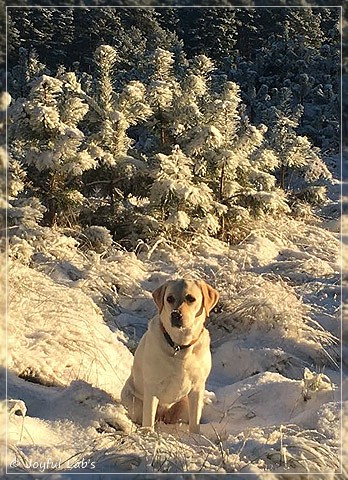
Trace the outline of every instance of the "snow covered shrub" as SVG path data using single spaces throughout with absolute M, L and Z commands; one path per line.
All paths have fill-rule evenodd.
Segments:
M 259 474 L 257 478 L 262 478 L 263 474 L 267 474 L 267 478 L 275 479 L 291 472 L 291 477 L 298 479 L 304 478 L 306 472 L 333 479 L 335 474 L 340 468 L 339 449 L 325 436 L 314 429 L 303 428 L 295 424 L 287 424 L 275 426 L 268 426 L 261 428 L 250 428 L 235 439 L 230 449 L 239 451 L 245 461 L 249 458 L 252 464 L 257 457 L 257 466 L 253 466 L 252 472 Z M 269 476 L 269 472 L 273 472 L 274 476 Z
M 44 75 L 51 75 L 50 70 L 40 61 L 36 50 L 31 43 L 29 49 L 21 46 L 18 49 L 18 59 L 16 65 L 9 69 L 8 74 L 8 83 L 11 94 L 14 98 L 24 97 L 29 93 L 30 89 L 29 85 L 34 79 Z
M 27 176 L 21 164 L 16 160 L 12 160 L 9 165 L 9 171 L 8 192 L 10 197 L 17 197 L 18 194 L 23 191 L 25 187 L 26 177 Z
M 95 171 L 84 175 L 84 191 L 89 200 L 93 205 L 93 211 L 89 219 L 85 208 L 86 222 L 102 225 L 106 226 L 116 237 L 126 236 L 129 232 L 129 227 L 132 223 L 132 211 L 135 207 L 127 200 L 130 195 L 144 196 L 144 189 L 147 185 L 146 180 L 148 175 L 146 158 L 139 156 L 132 148 L 133 140 L 129 135 L 129 129 L 144 121 L 152 113 L 146 98 L 146 88 L 140 81 L 132 80 L 125 84 L 118 93 L 114 86 L 114 73 L 117 67 L 117 51 L 109 45 L 102 45 L 95 51 L 95 61 L 98 73 L 94 79 L 94 91 L 89 94 L 84 92 L 83 97 L 91 108 L 86 118 L 90 134 L 88 141 L 92 153 L 97 162 L 97 167 Z
M 323 201 L 325 184 L 331 175 L 307 138 L 296 134 L 301 111 L 291 107 L 291 97 L 289 88 L 273 89 L 270 96 L 263 88 L 264 111 L 254 126 L 246 116 L 239 86 L 215 70 L 213 61 L 204 55 L 199 55 L 187 61 L 180 55 L 158 48 L 148 53 L 149 68 L 131 80 L 120 80 L 117 70 L 119 60 L 117 50 L 110 45 L 100 45 L 95 52 L 96 73 L 92 74 L 85 92 L 75 74 L 60 68 L 55 78 L 44 73 L 34 77 L 28 86 L 30 90 L 26 98 L 17 98 L 10 110 L 10 152 L 13 158 L 11 177 L 11 191 L 13 195 L 35 194 L 47 209 L 42 219 L 47 223 L 98 225 L 106 227 L 117 241 L 122 240 L 129 247 L 133 247 L 139 237 L 143 239 L 161 234 L 184 238 L 195 232 L 217 237 L 232 242 L 236 240 L 235 225 L 249 225 L 256 217 L 282 215 L 290 212 L 289 204 L 301 202 L 317 203 Z
M 103 253 L 111 246 L 113 242 L 112 237 L 109 231 L 105 227 L 97 226 L 92 226 L 85 228 L 80 236 L 81 241 L 88 244 L 88 248 L 92 248 L 94 250 L 98 253 Z
M 183 153 L 178 145 L 176 145 L 170 155 L 158 154 L 156 157 L 158 164 L 154 174 L 154 181 L 151 187 L 151 191 L 150 198 L 152 213 L 162 223 L 165 230 L 170 234 L 177 234 L 184 231 L 193 230 L 201 233 L 215 235 L 219 229 L 219 224 L 218 217 L 223 211 L 223 206 L 218 204 L 214 199 L 213 193 L 206 183 L 202 182 L 194 178 L 193 169 L 193 161 Z
M 96 161 L 92 158 L 84 133 L 77 127 L 88 111 L 88 106 L 81 97 L 81 87 L 74 73 L 63 73 L 56 78 L 45 75 L 36 78 L 31 82 L 28 97 L 16 99 L 10 108 L 9 146 L 12 157 L 17 163 L 13 167 L 18 171 L 18 162 L 25 167 L 26 172 L 31 189 L 35 191 L 47 209 L 45 220 L 50 226 L 58 221 L 63 223 L 74 220 L 83 202 L 83 196 L 78 190 L 82 173 L 96 166 Z
M 38 230 L 40 228 L 38 224 L 40 223 L 46 210 L 37 197 L 20 197 L 12 200 L 8 207 L 7 213 L 8 225 L 11 227 L 10 234 L 16 234 L 25 237 L 30 237 L 37 234 Z
M 155 172 L 155 180 L 152 186 L 148 213 L 165 221 L 174 225 L 178 233 L 196 231 L 212 235 L 220 234 L 226 239 L 234 221 L 265 213 L 271 214 L 290 211 L 284 194 L 276 185 L 277 181 L 274 171 L 279 165 L 279 159 L 266 142 L 267 127 L 263 125 L 252 126 L 244 114 L 238 85 L 224 80 L 212 82 L 213 62 L 203 54 L 192 59 L 180 75 L 174 73 L 174 56 L 162 50 L 157 52 L 155 71 L 149 82 L 148 91 L 153 114 L 147 123 L 148 137 L 138 146 L 149 155 L 149 144 L 158 162 Z M 165 82 L 165 90 L 157 88 Z
M 161 124 L 161 117 L 165 112 L 169 110 L 172 104 L 175 93 L 174 88 L 178 87 L 177 83 L 173 77 L 173 73 L 174 55 L 170 52 L 157 47 L 152 56 L 152 63 L 154 67 L 154 73 L 151 79 L 148 90 L 151 104 L 153 105 L 158 114 L 157 120 L 162 144 L 165 140 L 163 127 Z
M 34 252 L 33 246 L 24 239 L 16 236 L 12 236 L 9 240 L 9 258 L 12 260 L 17 260 L 24 264 L 28 264 L 30 261 Z
M 131 81 L 125 85 L 121 93 L 115 91 L 113 85 L 113 72 L 116 67 L 117 53 L 113 47 L 106 45 L 102 45 L 95 51 L 95 61 L 98 73 L 95 86 L 96 94 L 92 97 L 85 94 L 85 98 L 93 110 L 89 119 L 92 131 L 91 142 L 95 155 L 104 164 L 110 167 L 118 166 L 120 162 L 127 162 L 129 148 L 132 142 L 127 133 L 129 127 L 146 118 L 151 112 L 145 98 L 145 87 L 140 81 Z
M 229 330 L 236 329 L 247 330 L 254 328 L 266 331 L 276 329 L 282 332 L 290 332 L 295 335 L 304 325 L 304 318 L 308 313 L 309 309 L 301 301 L 290 287 L 281 280 L 275 281 L 271 281 L 250 273 L 238 275 L 238 279 L 233 282 L 233 292 L 229 293 L 228 300 L 222 299 L 224 306 L 224 312 L 218 315 L 216 321 L 224 324 Z
M 278 161 L 279 169 L 277 173 L 281 189 L 292 192 L 297 197 L 311 203 L 321 202 L 325 200 L 325 192 L 324 187 L 333 176 L 321 157 L 319 148 L 313 146 L 307 137 L 298 135 L 297 131 L 303 114 L 303 108 L 299 105 L 294 105 L 292 94 L 288 86 L 280 89 L 274 88 L 269 96 L 267 86 L 261 86 L 267 94 L 261 109 L 261 119 L 269 126 L 267 140 Z M 316 194 L 316 199 L 312 199 L 311 194 L 316 190 L 321 192 L 320 198 Z

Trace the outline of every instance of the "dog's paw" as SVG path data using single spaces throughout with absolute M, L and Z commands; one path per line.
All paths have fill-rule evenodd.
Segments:
M 190 427 L 189 428 L 189 432 L 191 435 L 194 434 L 200 435 L 201 431 L 200 429 L 200 425 L 195 425 Z
M 155 432 L 154 427 L 147 426 L 143 426 L 138 428 L 139 432 L 147 434 L 152 433 L 154 433 Z
M 203 401 L 205 405 L 210 405 L 216 402 L 216 396 L 214 392 L 211 392 L 207 390 L 205 390 L 204 394 Z

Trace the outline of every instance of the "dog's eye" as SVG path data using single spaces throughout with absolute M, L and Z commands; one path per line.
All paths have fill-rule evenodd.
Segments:
M 171 304 L 172 302 L 173 304 L 175 300 L 173 296 L 171 295 L 167 297 L 167 302 Z
M 186 297 L 186 301 L 189 303 L 191 303 L 195 302 L 196 299 L 191 295 L 187 295 Z

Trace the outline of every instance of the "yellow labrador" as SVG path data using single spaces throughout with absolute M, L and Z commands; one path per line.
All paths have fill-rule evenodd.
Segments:
M 219 293 L 204 281 L 186 280 L 182 279 L 167 282 L 153 292 L 153 297 L 159 312 L 149 323 L 148 329 L 142 338 L 135 353 L 132 371 L 121 393 L 121 401 L 126 406 L 131 417 L 134 421 L 151 430 L 154 429 L 155 420 L 163 420 L 168 423 L 174 423 L 180 420 L 189 423 L 190 432 L 199 434 L 199 425 L 202 412 L 205 383 L 211 369 L 210 337 L 204 321 L 218 301 Z

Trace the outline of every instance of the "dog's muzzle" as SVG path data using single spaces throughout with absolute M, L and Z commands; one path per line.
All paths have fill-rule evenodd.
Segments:
M 181 313 L 177 310 L 173 310 L 171 313 L 171 323 L 173 327 L 175 327 L 179 328 L 183 326 L 183 318 Z

